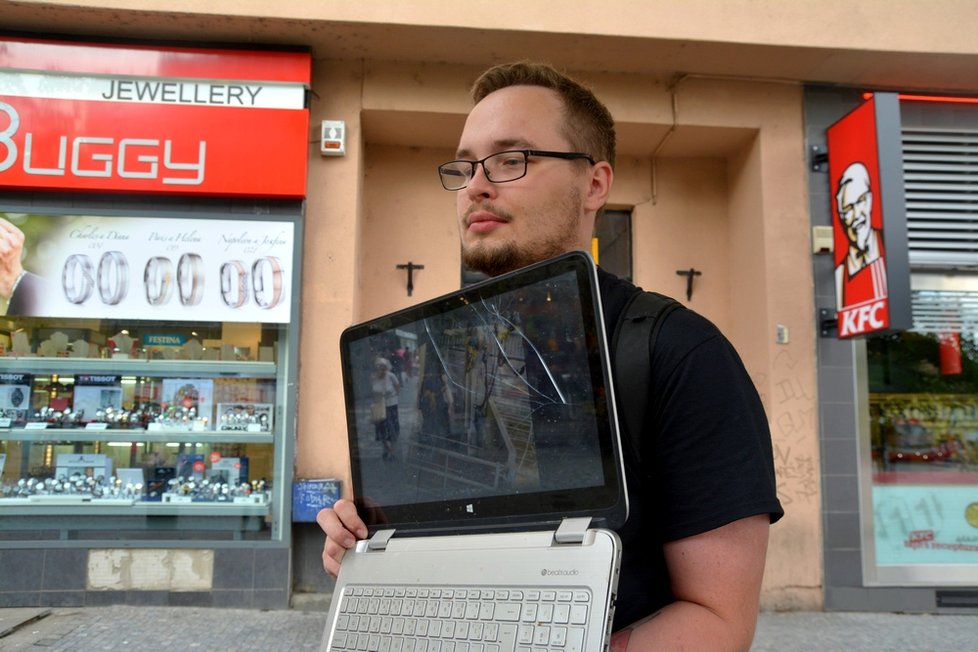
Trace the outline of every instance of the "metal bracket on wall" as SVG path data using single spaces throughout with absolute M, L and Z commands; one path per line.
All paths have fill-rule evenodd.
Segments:
M 815 172 L 823 172 L 828 161 L 828 156 L 827 151 L 823 151 L 822 147 L 815 145 L 817 146 L 811 146 L 810 151 L 810 162 L 811 170 Z
M 400 270 L 402 269 L 407 271 L 407 282 L 406 287 L 408 297 L 412 296 L 414 287 L 414 270 L 424 270 L 424 265 L 418 264 L 414 264 L 412 260 L 405 264 L 397 264 L 396 268 Z
M 694 277 L 702 275 L 702 271 L 694 269 L 692 267 L 687 270 L 677 270 L 675 274 L 686 277 L 686 293 L 687 301 L 691 300 L 693 289 L 693 281 Z
M 832 337 L 836 336 L 838 325 L 837 314 L 834 309 L 819 308 L 819 329 L 821 337 Z

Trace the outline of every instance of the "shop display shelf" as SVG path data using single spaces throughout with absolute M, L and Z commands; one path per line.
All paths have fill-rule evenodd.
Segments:
M 166 430 L 60 428 L 35 429 L 31 428 L 16 428 L 4 429 L 0 428 L 0 441 L 27 441 L 37 443 L 80 442 L 138 442 L 203 444 L 218 443 L 269 444 L 274 443 L 274 433 L 267 431 L 255 432 L 227 430 L 221 431 L 209 430 L 195 431 L 172 429 Z
M 175 360 L 100 358 L 57 358 L 0 356 L 0 371 L 34 374 L 71 374 L 75 373 L 170 377 L 230 377 L 275 378 L 277 365 L 273 362 L 211 360 Z

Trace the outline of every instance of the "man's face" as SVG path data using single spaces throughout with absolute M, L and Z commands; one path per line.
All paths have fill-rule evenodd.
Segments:
M 511 182 L 489 183 L 480 165 L 466 188 L 457 192 L 457 215 L 464 262 L 469 267 L 491 275 L 497 275 L 570 250 L 588 249 L 597 208 L 589 197 L 592 174 L 583 162 L 530 156 L 526 176 Z M 561 102 L 555 92 L 540 87 L 514 86 L 491 93 L 475 106 L 468 117 L 458 146 L 457 159 L 477 160 L 504 150 L 525 149 L 572 151 L 571 144 L 558 132 L 562 114 Z
M 861 251 L 868 250 L 872 233 L 871 215 L 872 201 L 872 194 L 867 184 L 857 178 L 844 186 L 839 201 L 839 215 L 847 236 L 851 244 Z

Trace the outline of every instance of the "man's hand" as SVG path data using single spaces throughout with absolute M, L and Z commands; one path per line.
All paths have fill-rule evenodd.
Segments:
M 323 509 L 317 515 L 317 521 L 326 535 L 322 557 L 325 571 L 333 578 L 337 577 L 342 559 L 346 551 L 354 547 L 357 540 L 366 538 L 368 531 L 367 527 L 358 514 L 354 503 L 348 500 L 339 499 L 332 508 Z
M 19 228 L 5 219 L 0 218 L 0 295 L 9 299 L 15 282 L 23 271 L 21 260 L 24 242 L 24 234 Z
M 627 652 L 628 645 L 630 640 L 631 632 L 631 627 L 627 627 L 614 633 L 610 642 L 610 648 L 611 652 Z

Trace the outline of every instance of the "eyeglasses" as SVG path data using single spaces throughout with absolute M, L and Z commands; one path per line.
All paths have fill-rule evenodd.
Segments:
M 464 189 L 474 176 L 477 165 L 482 165 L 487 180 L 493 183 L 501 183 L 514 181 L 527 175 L 527 164 L 529 156 L 558 158 L 570 160 L 577 159 L 586 159 L 592 166 L 596 162 L 589 154 L 574 152 L 564 152 L 533 150 L 508 150 L 493 154 L 480 160 L 456 160 L 440 165 L 438 169 L 442 185 L 446 190 L 453 191 Z

